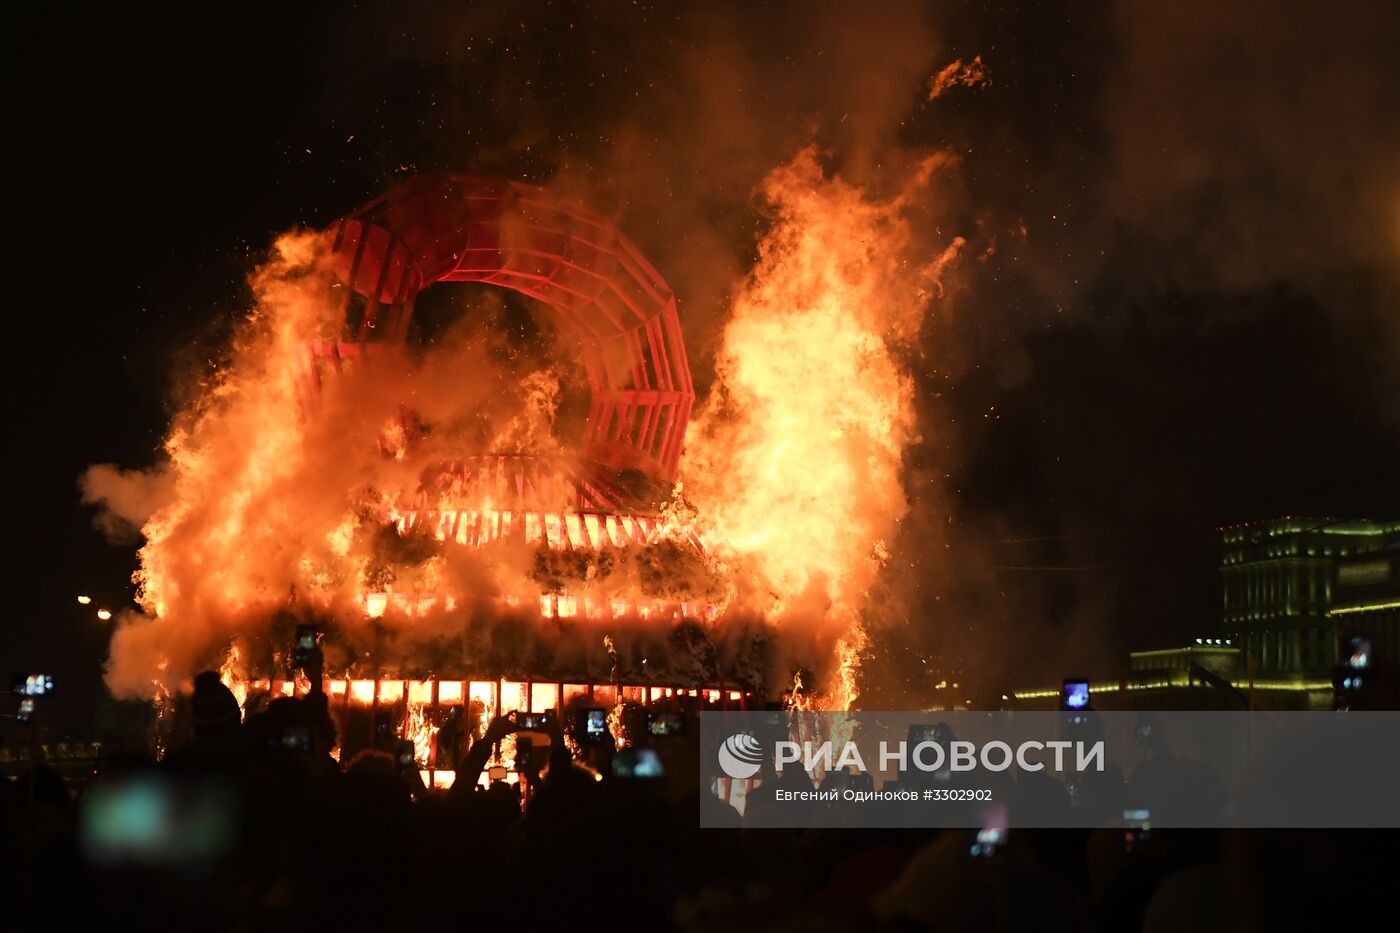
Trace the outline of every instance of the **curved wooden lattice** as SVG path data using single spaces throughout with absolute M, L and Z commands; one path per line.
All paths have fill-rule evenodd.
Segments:
M 581 457 L 618 470 L 638 470 L 660 482 L 674 481 L 694 394 L 674 296 L 659 274 L 610 220 L 538 188 L 514 182 L 459 175 L 429 175 L 403 184 L 338 223 L 333 230 L 332 271 L 344 286 L 339 339 L 320 343 L 316 355 L 338 359 L 360 355 L 374 343 L 404 341 L 418 292 L 436 282 L 480 282 L 518 291 L 553 308 L 579 341 L 592 395 Z

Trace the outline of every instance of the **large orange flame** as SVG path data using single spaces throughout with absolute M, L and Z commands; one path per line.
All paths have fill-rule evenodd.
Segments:
M 925 243 L 912 229 L 909 213 L 944 156 L 924 160 L 896 196 L 883 200 L 823 170 L 816 148 L 808 148 L 769 175 L 759 192 L 772 214 L 772 226 L 760 245 L 759 261 L 738 296 L 717 359 L 718 384 L 692 433 L 684 463 L 688 493 L 735 551 L 751 559 L 772 591 L 774 614 L 805 626 L 816 622 L 839 659 L 840 681 L 832 686 L 834 704 L 846 708 L 856 697 L 855 673 L 866 636 L 859 619 L 862 603 L 888 556 L 888 544 L 908 507 L 899 474 L 903 452 L 914 436 L 913 383 L 898 350 L 918 333 L 931 299 L 941 291 L 941 275 L 964 241 L 950 238 L 931 261 L 916 258 Z

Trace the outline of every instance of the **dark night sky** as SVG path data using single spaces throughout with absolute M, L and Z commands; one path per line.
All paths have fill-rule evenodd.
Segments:
M 0 639 L 0 670 L 52 670 L 65 687 L 64 726 L 83 733 L 107 635 L 76 593 L 116 608 L 130 599 L 134 549 L 107 545 L 78 501 L 76 478 L 92 462 L 147 466 L 156 459 L 178 374 L 198 373 L 247 302 L 243 278 L 278 231 L 329 222 L 413 171 L 440 167 L 560 182 L 612 211 L 676 287 L 702 381 L 731 283 L 746 268 L 758 221 L 750 193 L 766 171 L 814 138 L 844 172 L 871 174 L 892 153 L 950 146 L 961 155 L 952 221 L 998 250 L 969 268 L 948 310 L 932 327 L 919 368 L 925 442 L 909 456 L 914 511 L 896 557 L 921 579 L 915 625 L 883 637 L 947 667 L 983 670 L 988 685 L 1057 677 L 1065 664 L 1109 665 L 1129 647 L 1157 647 L 1208 629 L 1216 621 L 1215 526 L 1281 514 L 1393 517 L 1400 509 L 1400 282 L 1400 124 L 1394 103 L 1400 34 L 1392 4 L 1269 5 L 1266 21 L 1190 3 L 1154 13 L 1106 2 L 1075 4 L 1073 18 L 1036 3 L 876 5 L 852 22 L 849 4 L 737 4 L 732 7 L 610 3 L 531 4 L 520 10 L 439 4 L 363 5 L 346 13 L 239 5 L 202 20 L 187 7 L 85 10 L 57 5 L 21 28 L 9 150 L 14 161 L 12 290 L 11 453 L 19 511 L 11 522 L 10 618 Z M 926 101 L 927 77 L 955 57 L 984 56 L 993 83 Z

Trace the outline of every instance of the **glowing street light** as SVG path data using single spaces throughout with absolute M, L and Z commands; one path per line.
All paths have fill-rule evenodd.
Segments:
M 103 621 L 111 620 L 112 615 L 111 611 L 106 609 L 99 609 L 96 616 Z
M 83 605 L 87 605 L 91 602 L 91 598 L 86 595 L 79 595 L 77 598 L 78 603 Z

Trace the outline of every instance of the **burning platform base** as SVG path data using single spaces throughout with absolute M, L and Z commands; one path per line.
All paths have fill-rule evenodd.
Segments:
M 565 722 L 579 709 L 602 708 L 611 711 L 628 704 L 663 711 L 752 709 L 757 701 L 752 691 L 722 687 L 679 687 L 650 684 L 586 683 L 551 681 L 327 678 L 322 683 L 339 741 L 335 756 L 345 763 L 365 749 L 391 750 L 397 742 L 412 741 L 415 760 L 430 787 L 450 787 L 455 777 L 455 764 L 472 740 L 481 736 L 492 718 L 506 714 L 555 712 Z M 234 680 L 228 684 L 247 715 L 274 698 L 306 696 L 311 686 L 306 679 Z

